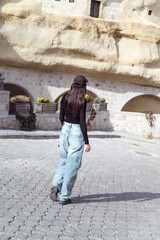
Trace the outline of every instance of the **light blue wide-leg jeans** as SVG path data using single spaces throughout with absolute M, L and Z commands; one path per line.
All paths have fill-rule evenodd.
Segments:
M 60 193 L 60 200 L 63 201 L 67 200 L 71 194 L 77 175 L 77 173 L 81 165 L 82 157 L 84 146 L 84 140 L 81 129 L 79 124 L 75 124 L 64 122 L 60 135 L 60 156 L 61 162 L 57 169 L 53 179 L 52 186 L 56 186 L 58 189 Z

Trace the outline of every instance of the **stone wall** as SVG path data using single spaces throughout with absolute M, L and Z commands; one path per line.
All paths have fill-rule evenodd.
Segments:
M 0 129 L 14 129 L 18 130 L 20 129 L 20 125 L 18 121 L 16 119 L 15 115 L 9 115 L 5 118 L 0 118 Z
M 78 74 L 79 72 L 90 77 L 122 82 L 133 83 L 144 85 L 160 87 L 160 16 L 160 0 L 149 0 L 145 1 L 139 0 L 134 1 L 130 0 L 117 1 L 113 0 L 98 0 L 101 2 L 99 18 L 90 17 L 90 8 L 91 0 L 86 0 L 85 9 L 83 15 L 79 16 L 73 16 L 74 11 L 70 10 L 69 15 L 64 14 L 61 7 L 60 12 L 52 13 L 52 7 L 49 5 L 48 9 L 51 10 L 49 14 L 42 11 L 42 4 L 59 4 L 64 5 L 64 1 L 69 6 L 75 6 L 83 1 L 77 0 L 73 3 L 70 3 L 66 0 L 60 2 L 49 0 L 16 0 L 12 1 L 6 0 L 0 2 L 0 44 L 1 48 L 0 61 L 0 65 L 33 69 L 54 71 L 72 74 Z M 80 7 L 74 9 L 81 12 Z M 148 11 L 152 11 L 152 15 L 148 15 Z M 119 14 L 120 9 L 120 14 L 119 21 L 117 21 Z M 147 14 L 147 19 L 143 14 Z
M 15 118 L 15 116 L 13 116 L 9 115 L 9 106 L 10 92 L 3 89 L 4 85 L 4 77 L 3 79 L 0 75 L 0 128 L 5 129 L 9 129 L 7 128 L 14 129 L 19 129 L 18 123 L 17 122 Z
M 121 112 L 120 113 L 116 112 L 110 112 L 109 118 L 110 122 L 109 124 L 114 131 L 125 132 L 143 137 L 148 139 L 153 137 L 155 138 L 159 138 L 160 140 L 160 114 L 154 114 L 156 120 L 155 121 L 154 126 L 152 129 L 150 126 L 148 120 L 146 120 L 146 115 L 142 113 Z
M 108 111 L 97 112 L 96 118 L 93 122 L 92 130 L 104 130 L 102 131 L 112 130 L 126 132 L 131 133 L 137 135 L 148 137 L 151 135 L 151 130 L 147 121 L 145 117 L 145 114 L 139 113 L 121 112 L 124 105 L 129 101 L 137 96 L 150 95 L 154 97 L 160 97 L 160 93 L 159 88 L 154 87 L 142 86 L 133 84 L 114 82 L 108 79 L 108 80 L 88 78 L 89 82 L 88 83 L 87 89 L 92 92 L 97 96 L 105 98 L 107 103 L 108 103 L 107 108 Z M 58 73 L 60 72 L 46 71 L 44 72 L 40 71 L 16 68 L 6 67 L 0 67 L 0 69 L 5 77 L 5 83 L 11 83 L 22 87 L 28 93 L 32 101 L 36 101 L 40 97 L 44 97 L 49 98 L 55 101 L 60 95 L 69 90 L 71 84 L 75 76 L 70 74 Z M 37 120 L 36 125 L 37 129 L 48 130 L 57 130 L 61 129 L 61 125 L 59 121 L 59 111 L 54 114 L 37 114 Z M 8 118 L 4 117 L 3 119 L 0 119 L 0 127 L 2 128 L 19 129 L 19 124 L 16 120 L 14 115 L 9 115 Z M 156 117 L 155 128 L 152 129 L 152 136 L 160 138 L 160 114 L 155 114 Z M 87 118 L 89 117 L 89 113 L 87 113 Z M 7 100 L 4 101 L 8 104 Z
M 156 27 L 159 27 L 160 21 L 159 22 L 160 14 L 160 1 L 158 0 L 143 0 L 145 1 L 137 0 L 136 1 L 130 0 L 123 0 L 121 6 L 121 16 L 126 22 L 127 20 L 129 21 L 133 19 L 134 17 L 138 22 L 139 20 L 141 21 L 145 24 L 151 24 Z M 125 20 L 125 15 L 127 18 Z
M 130 100 L 123 108 L 122 111 L 133 112 L 138 112 L 142 113 L 147 112 L 152 112 L 156 114 L 160 114 L 160 98 L 152 95 L 143 95 L 139 96 Z
M 61 124 L 59 120 L 59 113 L 57 112 L 53 114 L 37 114 L 36 112 L 36 120 L 37 118 L 36 125 L 36 129 L 41 130 L 60 130 L 61 128 Z
M 36 114 L 37 121 L 36 124 L 36 128 L 42 130 L 60 130 L 61 128 L 61 124 L 59 120 L 59 112 L 54 113 L 56 114 Z M 106 131 L 110 128 L 108 120 L 109 114 L 109 112 L 108 111 L 101 111 L 97 112 L 96 116 L 93 122 L 92 130 L 99 130 Z M 87 121 L 90 115 L 90 112 L 87 112 L 86 117 L 86 119 Z
M 105 19 L 109 20 L 118 21 L 119 21 L 120 15 L 120 8 L 121 0 L 109 0 L 107 1 L 106 10 L 106 14 Z
M 3 119 L 8 117 L 9 107 L 9 93 L 10 95 L 9 91 L 2 91 L 4 90 L 0 91 L 0 119 Z
M 42 12 L 47 13 L 54 14 L 78 16 L 90 16 L 91 0 L 74 0 L 74 2 L 72 3 L 68 1 L 70 0 L 62 0 L 58 1 L 54 0 L 40 0 L 40 1 L 42 4 Z M 120 8 L 121 0 L 99 0 L 100 3 L 99 18 L 101 18 L 109 20 L 119 21 L 120 13 Z
M 150 139 L 151 138 L 156 138 L 160 139 L 160 114 L 154 114 L 156 120 L 155 121 L 154 126 L 152 129 L 149 124 L 149 123 L 146 119 L 146 118 L 145 114 L 141 113 L 122 112 L 104 111 L 100 111 L 102 112 L 97 112 L 97 114 L 95 118 L 92 123 L 92 130 L 94 131 L 98 130 L 99 131 L 107 131 L 126 132 L 126 133 L 135 135 L 140 136 L 144 138 Z M 54 113 L 56 114 L 36 114 L 37 122 L 36 121 L 36 126 L 37 130 L 59 130 L 61 129 L 61 125 L 59 119 L 59 112 Z M 20 126 L 18 121 L 16 120 L 14 115 L 8 115 L 10 116 L 6 119 L 0 119 L 0 128 L 3 129 L 20 129 Z M 88 119 L 90 114 L 88 111 L 87 114 L 86 119 Z
M 71 84 L 75 76 L 75 75 L 61 73 L 57 72 L 49 71 L 43 71 L 45 72 L 39 71 L 19 68 L 5 67 L 0 67 L 0 71 L 2 71 L 5 78 L 5 83 L 10 83 L 18 85 L 22 87 L 29 93 L 32 101 L 36 101 L 40 97 L 51 98 L 54 102 L 60 95 L 69 90 Z M 133 84 L 123 83 L 111 81 L 110 79 L 107 80 L 95 78 L 88 78 L 89 82 L 88 83 L 87 89 L 92 92 L 97 96 L 105 98 L 107 103 L 108 103 L 108 107 L 107 107 L 109 111 L 116 111 L 120 112 L 125 104 L 130 100 L 135 97 L 140 96 L 146 94 L 155 96 L 160 97 L 160 93 L 159 88 L 153 87 L 144 86 Z
M 69 0 L 62 0 L 58 1 L 52 0 L 40 0 L 40 1 L 42 4 L 42 11 L 44 12 L 51 13 L 64 14 L 76 16 L 82 16 L 84 13 L 85 6 L 86 4 L 86 0 L 77 0 L 73 2 L 69 2 Z
M 49 114 L 37 114 L 36 112 L 36 129 L 39 130 L 51 130 L 49 131 L 60 130 L 61 128 L 61 124 L 59 118 L 59 112 L 55 112 L 57 113 Z M 100 111 L 99 113 L 98 111 L 96 117 L 93 122 L 92 130 L 100 130 L 104 131 L 111 130 L 109 120 L 108 121 L 109 116 L 109 112 L 107 111 Z M 0 119 L 0 129 L 20 129 L 20 125 L 18 121 L 16 119 L 15 115 L 9 115 L 8 118 Z M 87 112 L 86 117 L 86 119 L 87 121 L 90 115 L 90 112 Z

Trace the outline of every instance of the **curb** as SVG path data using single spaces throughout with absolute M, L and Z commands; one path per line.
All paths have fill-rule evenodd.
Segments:
M 148 143 L 155 144 L 160 144 L 160 140 L 154 139 L 144 139 L 137 136 L 127 135 L 126 135 L 122 133 L 108 134 L 104 132 L 103 134 L 99 133 L 89 132 L 88 135 L 90 139 L 93 138 L 105 139 L 110 138 L 121 138 L 136 141 Z M 0 139 L 26 139 L 30 140 L 53 139 L 57 139 L 59 138 L 59 134 L 60 132 L 52 134 L 33 134 L 35 133 L 29 134 L 28 132 L 25 134 L 5 134 L 1 133 L 0 135 Z
M 58 139 L 59 137 L 59 135 L 34 135 L 36 136 L 32 135 L 0 135 L 0 139 L 38 139 L 36 140 L 40 139 L 38 140 L 45 139 Z
M 43 139 L 58 139 L 59 137 L 59 135 L 0 135 L 0 139 L 38 139 L 36 140 L 40 139 L 38 140 Z M 99 138 L 103 139 L 104 138 L 121 138 L 121 136 L 119 135 L 105 135 L 101 134 L 103 135 L 96 134 L 90 135 L 88 133 L 89 138 Z

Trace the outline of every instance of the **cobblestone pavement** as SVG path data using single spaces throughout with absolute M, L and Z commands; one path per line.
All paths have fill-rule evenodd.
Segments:
M 84 153 L 82 166 L 79 172 L 72 196 L 72 204 L 68 205 L 62 207 L 59 203 L 53 203 L 49 198 L 49 194 L 53 175 L 59 162 L 59 156 L 58 139 L 42 140 L 12 139 L 0 139 L 0 171 L 1 185 L 0 212 L 1 216 L 0 221 L 0 240 L 72 240 L 145 240 L 160 240 L 160 157 L 159 144 L 153 144 L 145 142 L 141 142 L 134 140 L 109 138 L 107 139 L 90 139 L 92 149 L 90 153 Z

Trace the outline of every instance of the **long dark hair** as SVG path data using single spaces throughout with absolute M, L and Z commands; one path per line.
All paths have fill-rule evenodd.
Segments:
M 76 85 L 74 82 L 71 86 L 71 87 L 67 95 L 65 100 L 65 104 L 68 109 L 73 115 L 74 117 L 78 117 L 80 111 L 84 103 L 84 96 L 86 92 L 86 85 L 82 87 L 76 87 Z

